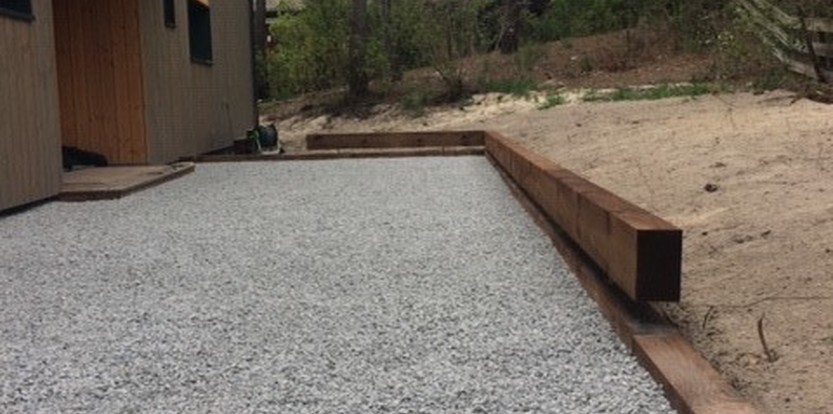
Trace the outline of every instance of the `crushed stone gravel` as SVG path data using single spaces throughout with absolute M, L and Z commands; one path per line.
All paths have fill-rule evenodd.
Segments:
M 291 413 L 673 413 L 660 388 L 617 339 L 549 243 L 483 157 L 464 157 L 199 165 L 195 174 L 120 200 L 75 204 L 51 203 L 0 220 L 0 413 L 54 412 L 151 413 L 164 412 Z

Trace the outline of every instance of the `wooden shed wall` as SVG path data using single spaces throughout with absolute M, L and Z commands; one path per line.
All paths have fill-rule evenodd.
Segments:
M 255 118 L 253 100 L 250 45 L 250 2 L 235 0 L 212 0 L 210 4 L 213 62 L 210 66 L 192 62 L 189 49 L 187 0 L 175 0 L 176 28 L 165 27 L 163 1 L 140 1 L 146 105 L 146 121 L 150 163 L 170 162 L 183 156 L 199 154 L 231 145 L 233 139 L 244 135 L 246 129 L 250 128 Z
M 60 128 L 57 83 L 55 67 L 52 6 L 50 0 L 33 0 L 32 5 L 35 18 L 31 23 L 0 16 L 0 210 L 47 198 L 59 193 L 61 178 Z
M 147 154 L 144 126 L 144 101 L 142 83 L 138 6 L 139 0 L 54 0 L 55 36 L 60 94 L 63 144 L 103 154 L 113 164 L 140 164 L 146 162 Z

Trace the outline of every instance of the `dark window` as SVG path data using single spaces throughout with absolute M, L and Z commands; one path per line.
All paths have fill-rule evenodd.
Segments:
M 192 61 L 199 63 L 210 64 L 213 59 L 211 34 L 210 11 L 208 6 L 199 1 L 193 0 L 188 0 L 188 7 L 189 42 Z
M 0 15 L 3 15 L 23 20 L 33 20 L 31 0 L 0 0 Z
M 171 28 L 176 28 L 176 17 L 174 5 L 174 0 L 163 0 L 164 16 L 165 22 L 165 26 Z

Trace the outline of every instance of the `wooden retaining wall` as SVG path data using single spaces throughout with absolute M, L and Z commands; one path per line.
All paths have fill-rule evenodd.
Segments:
M 484 146 L 484 131 L 452 131 L 432 132 L 407 132 L 373 133 L 323 134 L 311 134 L 306 137 L 307 150 L 359 149 L 382 148 L 431 147 Z
M 620 289 L 634 301 L 676 301 L 680 299 L 682 245 L 682 233 L 680 229 L 562 167 L 518 145 L 496 132 L 485 132 L 486 153 L 493 158 L 531 199 L 590 256 Z
M 634 302 L 618 289 L 614 288 L 596 265 L 550 218 L 503 169 L 497 167 L 513 194 L 543 231 L 548 235 L 587 293 L 596 303 L 600 311 L 609 322 L 621 340 L 634 354 L 657 381 L 662 385 L 671 404 L 680 414 L 762 414 L 751 403 L 743 398 L 699 353 L 674 325 L 659 313 L 650 303 Z
M 430 132 L 366 133 L 342 134 L 312 134 L 307 137 L 307 147 L 310 153 L 342 149 L 379 149 L 437 147 L 485 146 L 486 152 L 553 221 L 590 256 L 617 286 L 633 301 L 679 301 L 681 285 L 682 233 L 680 229 L 568 170 L 514 143 L 497 132 L 483 131 L 440 131 Z

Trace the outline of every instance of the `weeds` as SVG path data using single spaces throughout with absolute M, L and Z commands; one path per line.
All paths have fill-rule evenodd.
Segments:
M 595 68 L 595 66 L 591 58 L 585 55 L 583 55 L 579 63 L 579 67 L 580 71 L 582 74 L 586 74 L 592 72 Z
M 596 90 L 592 90 L 581 99 L 586 102 L 608 102 L 625 101 L 648 100 L 656 100 L 677 97 L 695 97 L 713 93 L 713 88 L 707 84 L 695 83 L 696 84 L 676 85 L 664 84 L 653 87 L 645 88 L 630 88 L 626 87 L 617 89 L 612 92 L 601 92 Z
M 494 92 L 508 94 L 519 97 L 528 97 L 532 91 L 537 90 L 537 85 L 535 81 L 529 78 L 519 78 L 515 79 L 497 79 L 484 81 L 482 87 L 487 92 Z
M 544 110 L 548 109 L 565 104 L 567 101 L 565 97 L 559 94 L 552 95 L 548 95 L 545 100 L 542 104 L 538 106 L 538 110 Z
M 755 93 L 761 93 L 771 91 L 779 88 L 785 83 L 787 76 L 786 70 L 782 68 L 773 68 L 757 78 L 753 83 L 752 88 Z
M 428 102 L 426 94 L 419 91 L 412 91 L 401 98 L 400 103 L 403 110 L 412 118 L 418 118 L 425 115 L 425 107 Z

